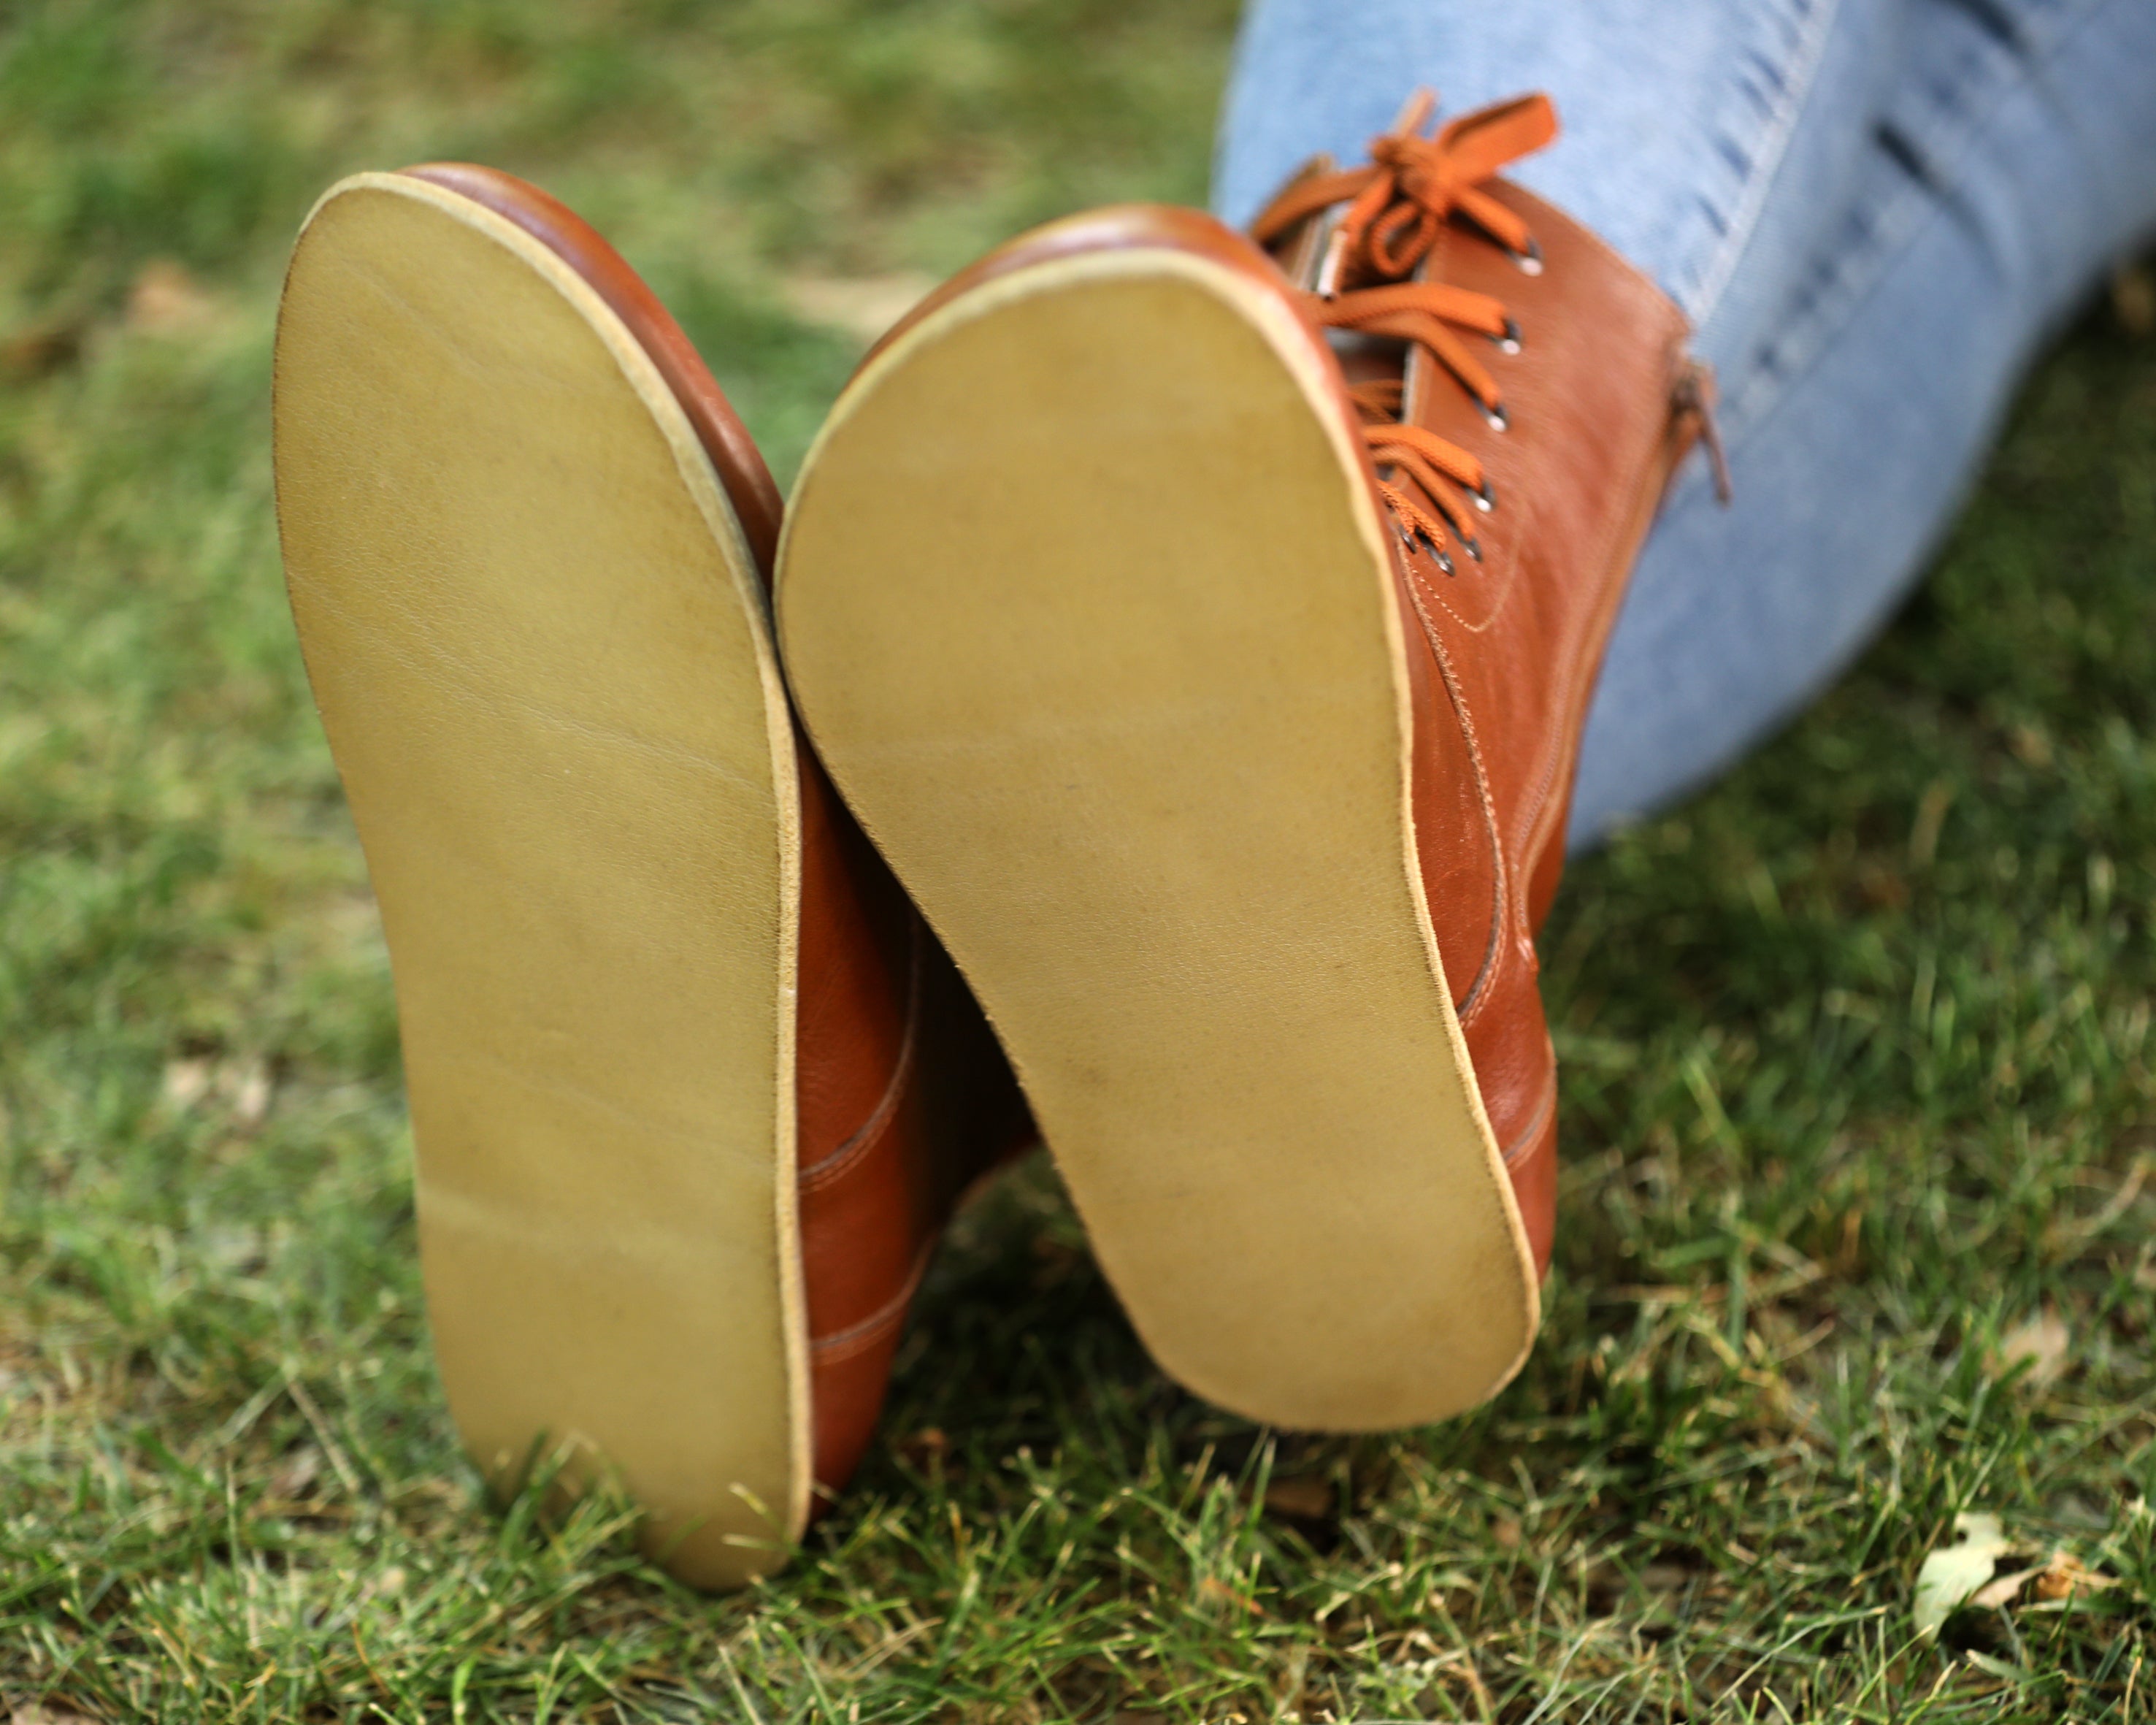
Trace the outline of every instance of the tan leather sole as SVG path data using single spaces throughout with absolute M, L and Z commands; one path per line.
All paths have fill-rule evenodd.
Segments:
M 1173 250 L 1119 250 L 1026 266 L 959 296 L 879 353 L 837 404 L 798 487 L 780 562 L 781 643 L 798 706 L 844 794 L 973 983 L 1012 1058 L 1111 1280 L 1162 1367 L 1204 1396 L 1252 1417 L 1304 1429 L 1380 1429 L 1441 1418 L 1484 1400 L 1518 1368 L 1538 1320 L 1536 1276 L 1450 1002 L 1412 854 L 1401 631 L 1373 507 L 1306 337 L 1278 302 L 1231 270 Z
M 538 1446 L 574 1445 L 577 1472 L 612 1470 L 649 1513 L 646 1542 L 692 1583 L 729 1586 L 775 1566 L 806 1520 L 809 1434 L 794 1182 L 793 1005 L 798 883 L 798 783 L 791 734 L 752 555 L 690 424 L 644 353 L 578 275 L 522 229 L 451 190 L 403 176 L 365 174 L 336 186 L 311 214 L 290 270 L 279 328 L 275 398 L 278 502 L 290 596 L 313 685 L 362 837 L 392 953 L 413 1125 L 423 1267 L 440 1371 L 460 1432 L 491 1478 L 513 1481 Z

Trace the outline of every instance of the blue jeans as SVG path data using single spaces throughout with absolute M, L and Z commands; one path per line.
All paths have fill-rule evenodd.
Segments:
M 2104 268 L 2156 229 L 2156 0 L 1252 0 L 1220 132 L 1215 205 L 1229 222 L 1246 223 L 1288 174 L 1319 150 L 1353 163 L 1418 85 L 1438 88 L 1448 115 L 1531 89 L 1549 92 L 1565 129 L 1552 147 L 1516 165 L 1516 178 L 1592 227 L 1666 291 L 1694 322 L 1696 349 L 1717 368 L 1736 499 L 1719 508 L 1697 461 L 1674 487 L 1635 569 L 1587 726 L 1572 825 L 1575 845 L 1664 805 L 1722 769 L 1831 679 L 1880 626 L 1922 566 L 1986 451 L 2022 367 Z

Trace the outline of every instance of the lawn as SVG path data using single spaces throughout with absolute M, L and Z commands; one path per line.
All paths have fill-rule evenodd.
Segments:
M 1920 595 L 1813 713 L 1719 787 L 1575 868 L 1544 948 L 1566 1086 L 1561 1233 L 1543 1340 L 1522 1378 L 1472 1419 L 1353 1440 L 1274 1433 L 1218 1413 L 1162 1379 L 1134 1343 L 1048 1170 L 1031 1165 L 962 1222 L 921 1303 L 879 1449 L 784 1576 L 731 1599 L 689 1594 L 637 1559 L 622 1505 L 588 1501 L 561 1527 L 486 1503 L 449 1430 L 425 1341 L 392 992 L 377 919 L 285 615 L 270 501 L 267 358 L 282 259 L 311 198 L 344 171 L 455 156 L 519 171 L 579 206 L 651 277 L 788 475 L 877 308 L 1032 221 L 1108 198 L 1201 198 L 1232 0 L 636 0 L 549 6 L 538 0 L 38 0 L 0 10 L 0 1716 L 17 1720 L 2118 1720 L 2156 1718 L 2155 1091 L 2148 1048 L 2156 974 L 2156 354 L 2141 280 L 2094 306 L 2029 383 L 2006 440 Z M 1999 1517 L 2020 1590 L 1917 1632 L 1917 1573 L 1964 1512 Z

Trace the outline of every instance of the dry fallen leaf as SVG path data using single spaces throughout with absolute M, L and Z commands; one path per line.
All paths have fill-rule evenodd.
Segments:
M 2071 1552 L 2055 1552 L 2046 1564 L 2020 1569 L 1997 1578 L 1970 1596 L 1968 1603 L 1981 1608 L 2000 1609 L 2012 1604 L 2032 1579 L 2037 1598 L 2048 1602 L 2070 1599 L 2076 1593 L 2099 1591 L 2122 1584 L 2118 1578 L 2087 1568 Z
M 803 321 L 845 333 L 863 342 L 872 342 L 884 334 L 937 286 L 934 277 L 903 272 L 865 278 L 793 278 L 783 283 L 783 292 L 790 309 Z
M 215 301 L 180 264 L 168 260 L 154 260 L 144 265 L 131 288 L 126 312 L 126 322 L 131 329 L 168 335 L 193 329 L 209 321 L 216 309 Z
M 1982 1513 L 1965 1513 L 1956 1516 L 1953 1527 L 1959 1537 L 1957 1543 L 1933 1550 L 1923 1560 L 1916 1583 L 1912 1614 L 1918 1635 L 1927 1637 L 1935 1635 L 1952 1610 L 1972 1598 L 1992 1577 L 1999 1558 L 2011 1548 L 1998 1516 Z
M 164 1099 L 174 1110 L 183 1112 L 213 1096 L 227 1104 L 237 1125 L 249 1132 L 264 1123 L 275 1096 L 275 1077 L 268 1062 L 259 1059 L 218 1061 L 204 1056 L 190 1056 L 169 1062 L 163 1071 L 162 1088 Z
M 233 1069 L 228 1082 L 220 1086 L 230 1098 L 234 1117 L 242 1126 L 249 1130 L 259 1126 L 267 1116 L 274 1093 L 274 1079 L 267 1063 L 258 1060 Z
M 2089 1569 L 2069 1552 L 2056 1552 L 2036 1578 L 2036 1593 L 2046 1601 L 2070 1599 L 2076 1593 L 2100 1591 L 2121 1585 L 2121 1578 Z
M 212 1061 L 201 1058 L 188 1058 L 172 1061 L 167 1065 L 162 1074 L 162 1093 L 165 1099 L 175 1108 L 184 1111 L 210 1093 L 216 1071 Z
M 2011 1603 L 2030 1579 L 2042 1572 L 2037 1568 L 2030 1568 L 2013 1572 L 1994 1579 L 1969 1597 L 1969 1603 L 1978 1607 L 1989 1609 L 2001 1608 Z
M 2021 1381 L 2024 1387 L 2035 1391 L 2046 1388 L 2063 1374 L 2069 1362 L 2071 1337 L 2065 1322 L 2048 1306 L 2008 1333 L 2001 1341 L 1996 1364 L 2002 1375 L 2028 1362 L 2028 1370 Z

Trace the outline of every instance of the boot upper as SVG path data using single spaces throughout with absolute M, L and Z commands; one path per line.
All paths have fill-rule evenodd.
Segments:
M 1320 161 L 1293 179 L 1254 227 L 1334 347 L 1373 456 L 1373 479 L 1393 531 L 1394 568 L 1407 615 L 1415 730 L 1414 800 L 1419 854 L 1435 932 L 1494 1134 L 1512 1175 L 1538 1263 L 1547 1264 L 1554 1207 L 1555 1067 L 1539 996 L 1535 939 L 1557 888 L 1580 732 L 1603 651 L 1635 554 L 1670 473 L 1695 434 L 1701 380 L 1686 355 L 1686 320 L 1655 286 L 1563 212 L 1487 170 L 1555 135 L 1555 117 L 1542 98 L 1526 98 L 1455 121 L 1433 140 L 1419 136 L 1425 104 L 1373 145 L 1371 165 L 1340 173 Z

